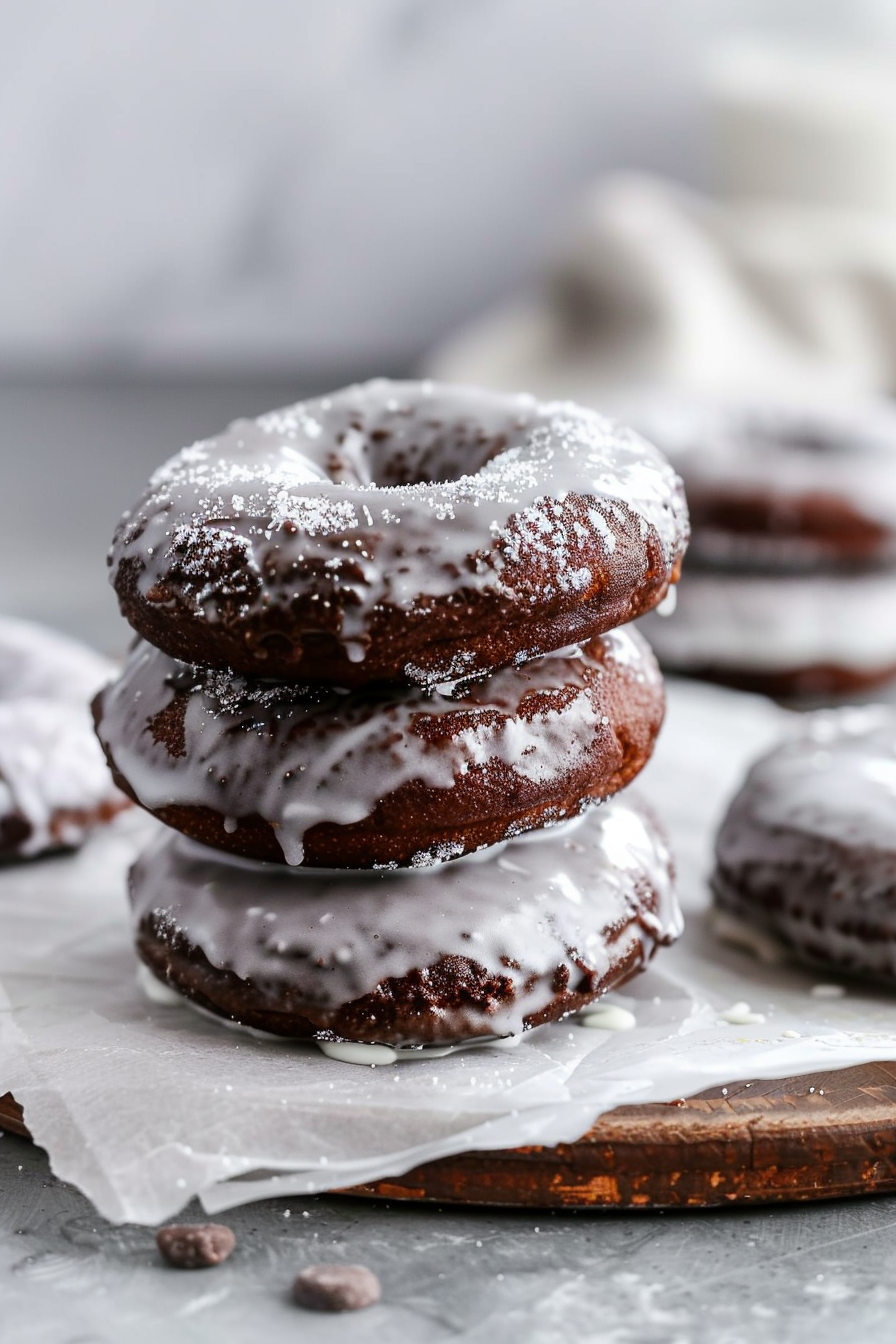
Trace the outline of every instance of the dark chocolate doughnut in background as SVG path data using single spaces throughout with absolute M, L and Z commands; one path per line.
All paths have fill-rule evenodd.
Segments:
M 643 626 L 665 669 L 777 696 L 843 696 L 871 689 L 896 677 L 896 624 L 886 613 L 896 611 L 896 409 L 881 401 L 803 405 L 757 401 L 703 403 L 658 399 L 628 408 L 631 419 L 662 446 L 684 478 L 694 531 L 674 614 L 665 620 L 649 614 Z
M 633 422 L 666 452 L 685 484 L 693 534 L 688 559 L 691 566 L 769 568 L 777 572 L 896 565 L 896 408 L 882 401 L 806 405 L 769 401 L 696 402 L 656 399 L 630 409 Z
M 113 786 L 90 728 L 89 700 L 114 671 L 112 664 L 79 642 L 36 624 L 3 616 L 0 620 L 0 861 L 23 859 L 80 846 L 92 829 L 109 821 L 128 805 L 128 799 Z
M 816 713 L 803 721 L 793 735 L 753 766 L 719 830 L 712 886 L 717 907 L 779 938 L 800 959 L 844 973 L 896 983 L 896 710 L 871 706 Z

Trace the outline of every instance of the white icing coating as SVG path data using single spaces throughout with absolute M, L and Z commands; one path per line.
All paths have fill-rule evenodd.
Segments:
M 789 671 L 822 664 L 869 672 L 896 665 L 896 621 L 890 614 L 896 612 L 896 571 L 853 574 L 757 575 L 686 570 L 678 589 L 675 615 L 663 620 L 650 613 L 639 622 L 664 667 L 676 669 L 699 667 L 765 672 Z
M 783 516 L 787 501 L 824 495 L 849 503 L 859 515 L 893 531 L 896 550 L 896 411 L 884 400 L 807 405 L 782 402 L 695 402 L 655 397 L 625 405 L 619 412 L 668 455 L 685 480 L 686 489 L 708 494 L 723 486 L 727 496 L 768 491 L 781 501 Z
M 633 1029 L 637 1024 L 637 1019 L 631 1011 L 619 1005 L 606 1003 L 599 1003 L 593 1007 L 579 1015 L 577 1020 L 586 1028 L 598 1029 L 610 1031 L 625 1031 Z
M 339 639 L 346 655 L 355 663 L 365 658 L 371 616 L 383 603 L 423 615 L 428 599 L 464 591 L 492 591 L 527 603 L 536 599 L 522 571 L 537 566 L 538 601 L 600 589 L 604 580 L 582 561 L 586 543 L 601 539 L 607 556 L 615 544 L 614 530 L 631 510 L 642 538 L 654 531 L 670 569 L 687 536 L 686 510 L 677 477 L 661 454 L 637 435 L 580 406 L 448 386 L 377 380 L 249 420 L 238 420 L 219 436 L 184 449 L 154 473 L 146 494 L 119 526 L 111 553 L 113 583 L 123 559 L 137 559 L 141 594 L 164 605 L 164 579 L 174 562 L 180 571 L 179 591 L 197 618 L 214 623 L 235 601 L 241 615 L 289 605 L 304 595 L 338 609 Z M 426 682 L 450 680 L 474 670 L 462 648 L 442 668 L 426 670 Z M 583 496 L 586 510 L 574 519 L 564 513 L 565 500 Z M 238 559 L 240 578 L 228 563 L 216 578 L 216 562 Z M 424 672 L 408 667 L 412 680 Z
M 5 618 L 0 621 L 0 823 L 0 848 L 19 857 L 31 857 L 48 850 L 79 845 L 92 827 L 124 806 L 124 800 L 114 787 L 90 725 L 88 699 L 110 675 L 113 666 L 87 648 L 52 631 L 29 623 Z
M 184 1002 L 183 997 L 157 978 L 143 963 L 139 962 L 137 966 L 136 977 L 139 990 L 155 1005 L 167 1007 L 182 1006 Z
M 614 668 L 620 669 L 626 687 L 634 680 L 653 686 L 659 703 L 660 677 L 649 648 L 637 631 L 622 629 L 602 636 L 584 649 L 572 648 L 497 672 L 485 681 L 452 688 L 450 693 L 417 689 L 351 693 L 249 680 L 180 664 L 143 642 L 133 650 L 120 679 L 105 690 L 97 732 L 144 806 L 154 809 L 173 804 L 210 807 L 225 815 L 231 833 L 240 817 L 256 813 L 273 826 L 287 863 L 298 866 L 304 859 L 304 834 L 319 821 L 347 825 L 370 817 L 378 802 L 412 779 L 433 790 L 449 791 L 470 772 L 500 764 L 506 769 L 498 797 L 493 790 L 482 798 L 483 820 L 506 804 L 506 789 L 529 783 L 545 790 L 560 784 L 584 761 L 597 761 L 605 750 L 618 759 L 613 716 L 621 692 L 610 689 Z M 427 865 L 465 852 L 463 839 L 426 840 L 439 818 L 421 818 L 421 848 L 411 862 Z M 175 688 L 183 693 L 183 742 L 176 755 L 149 727 L 173 704 Z M 561 820 L 565 811 L 557 807 L 548 820 Z M 588 649 L 604 649 L 603 661 Z
M 422 1062 L 476 1049 L 505 1050 L 515 1048 L 522 1039 L 521 1035 L 498 1038 L 487 1037 L 441 1046 L 388 1046 L 346 1041 L 317 1041 L 313 1043 L 329 1058 L 345 1063 L 374 1067 L 386 1064 Z
M 283 1046 L 311 1046 L 333 1060 L 365 1067 L 375 1067 L 399 1063 L 422 1062 L 476 1049 L 486 1048 L 503 1051 L 517 1047 L 523 1038 L 519 1035 L 499 1038 L 483 1037 L 458 1043 L 438 1046 L 390 1046 L 360 1042 L 329 1040 L 295 1043 L 281 1036 L 219 1016 L 183 996 L 159 980 L 142 962 L 137 967 L 137 986 L 151 1002 L 160 1006 L 184 1008 L 215 1024 L 258 1040 Z
M 720 1020 L 730 1025 L 741 1026 L 765 1023 L 765 1014 L 753 1011 L 747 1001 L 738 1001 L 719 1014 Z
M 837 843 L 849 849 L 873 848 L 896 857 L 896 713 L 886 706 L 869 706 L 817 712 L 802 719 L 795 735 L 753 765 L 742 791 L 751 820 L 764 828 L 796 830 L 810 839 Z
M 353 1042 L 320 1042 L 319 1047 L 324 1055 L 339 1062 L 361 1065 L 371 1067 L 394 1064 L 399 1060 L 399 1052 L 391 1047 L 384 1045 Z M 439 1057 L 447 1052 L 447 1046 L 445 1050 L 436 1049 L 426 1051 L 427 1057 Z
M 285 988 L 316 1008 L 331 1011 L 374 992 L 380 982 L 432 967 L 446 957 L 464 957 L 507 979 L 514 992 L 513 1001 L 462 1007 L 456 1020 L 444 1009 L 419 1029 L 422 1043 L 520 1034 L 525 1020 L 555 999 L 558 971 L 577 984 L 584 968 L 604 977 L 612 962 L 635 951 L 645 962 L 658 941 L 669 941 L 680 933 L 681 919 L 673 891 L 669 850 L 651 819 L 636 802 L 618 800 L 589 814 L 573 838 L 546 834 L 540 843 L 511 843 L 506 851 L 519 866 L 516 874 L 489 863 L 416 872 L 398 881 L 391 875 L 336 878 L 297 877 L 279 865 L 262 865 L 219 855 L 176 834 L 159 837 L 132 869 L 131 896 L 135 926 L 151 916 L 158 937 L 183 938 L 202 949 L 212 966 L 231 970 L 275 1009 Z M 649 892 L 656 892 L 655 909 L 644 909 Z
M 677 603 L 677 588 L 673 587 L 669 591 L 664 599 L 655 609 L 658 616 L 663 617 L 669 617 L 673 615 L 676 609 Z

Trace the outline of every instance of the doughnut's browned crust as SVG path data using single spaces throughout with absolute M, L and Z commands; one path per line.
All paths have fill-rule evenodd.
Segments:
M 469 388 L 375 380 L 248 421 L 237 421 L 216 437 L 184 449 L 160 468 L 116 528 L 108 563 L 124 616 L 148 642 L 181 661 L 270 679 L 353 688 L 375 683 L 438 685 L 462 676 L 484 674 L 614 628 L 653 608 L 676 580 L 689 533 L 683 486 L 661 454 L 642 438 L 582 407 Z
M 804 700 L 813 697 L 847 697 L 873 690 L 896 679 L 896 664 L 870 669 L 853 668 L 829 664 L 774 671 L 770 670 L 762 671 L 699 664 L 687 669 L 687 676 L 744 691 L 764 695 L 783 701 L 794 699 Z
M 16 811 L 10 812 L 0 816 L 0 862 L 6 863 L 19 860 L 24 862 L 80 847 L 65 837 L 75 832 L 83 833 L 110 822 L 121 812 L 131 804 L 123 794 L 120 798 L 109 798 L 99 803 L 94 808 L 56 809 L 50 820 L 50 843 L 37 854 L 23 858 L 22 848 L 33 833 L 33 827 L 27 817 Z
M 749 557 L 768 552 L 771 560 L 773 543 L 800 543 L 811 565 L 832 564 L 845 567 L 891 563 L 896 556 L 896 538 L 890 528 L 858 511 L 848 499 L 817 491 L 787 497 L 771 488 L 750 490 L 718 481 L 710 488 L 702 483 L 688 484 L 688 503 L 692 529 L 691 560 L 696 563 L 704 558 L 703 537 L 713 533 L 725 536 L 737 564 L 743 564 Z M 793 567 L 793 545 L 783 551 L 780 563 Z M 721 563 L 719 546 L 713 546 L 707 558 L 711 564 Z
M 513 1001 L 510 978 L 465 958 L 445 957 L 433 966 L 381 982 L 376 992 L 329 1011 L 304 1000 L 294 988 L 275 984 L 261 985 L 239 979 L 231 970 L 214 968 L 199 947 L 187 943 L 181 934 L 170 938 L 148 916 L 137 929 L 137 952 L 156 978 L 213 1014 L 272 1034 L 300 1039 L 343 1039 L 368 1043 L 448 1044 L 485 1035 L 482 1024 L 482 1005 L 487 1003 L 495 1014 Z M 527 1028 L 553 1021 L 590 1003 L 643 969 L 642 948 L 637 944 L 615 960 L 602 978 L 583 965 L 580 981 L 571 984 L 565 967 L 558 967 L 550 1003 L 524 1020 Z M 645 895 L 645 910 L 651 906 L 650 894 Z
M 893 949 L 896 938 L 896 864 L 891 856 L 869 846 L 847 846 L 830 837 L 804 833 L 791 826 L 761 825 L 751 813 L 748 797 L 741 795 L 734 801 L 717 837 L 716 867 L 710 881 L 716 906 L 779 940 L 798 961 L 894 986 L 895 979 Z
M 492 669 L 579 642 L 633 620 L 658 605 L 680 575 L 681 553 L 669 567 L 655 530 L 643 535 L 638 517 L 620 503 L 606 522 L 613 535 L 612 552 L 605 552 L 578 523 L 587 518 L 588 500 L 571 494 L 563 503 L 560 524 L 579 544 L 569 553 L 569 567 L 591 571 L 590 585 L 573 596 L 559 591 L 549 562 L 506 565 L 501 577 L 514 595 L 465 588 L 462 574 L 453 593 L 433 596 L 422 593 L 409 610 L 384 602 L 371 616 L 364 661 L 350 662 L 338 637 L 343 624 L 344 588 L 322 569 L 288 607 L 272 606 L 247 614 L 241 595 L 252 577 L 242 572 L 240 551 L 218 552 L 210 562 L 218 586 L 235 594 L 220 600 L 218 619 L 212 622 L 198 618 L 173 565 L 163 589 L 145 596 L 140 592 L 140 561 L 127 556 L 116 572 L 115 586 L 123 616 L 150 644 L 181 660 L 214 667 L 226 667 L 247 675 L 352 688 L 374 683 L 440 680 L 460 648 L 470 655 L 470 667 Z M 270 565 L 277 564 L 276 549 L 272 544 Z
M 726 867 L 722 861 L 717 867 L 711 882 L 715 906 L 774 937 L 798 960 L 811 966 L 888 985 L 892 989 L 896 978 L 887 964 L 894 939 L 892 913 L 886 902 L 876 901 L 865 910 L 837 897 L 838 875 L 856 868 L 856 856 L 833 844 L 820 847 L 805 839 L 803 858 L 784 866 L 763 862 L 758 856 L 755 863 Z M 874 949 L 880 949 L 880 965 L 873 965 Z
M 434 788 L 414 778 L 380 799 L 368 817 L 349 825 L 318 823 L 305 832 L 303 866 L 326 868 L 368 868 L 381 865 L 409 866 L 421 853 L 449 845 L 455 857 L 578 813 L 590 802 L 606 799 L 625 787 L 649 761 L 663 718 L 665 703 L 662 677 L 646 642 L 638 641 L 643 654 L 633 663 L 611 661 L 604 640 L 598 637 L 585 646 L 595 665 L 590 675 L 591 704 L 599 717 L 608 721 L 582 743 L 578 758 L 565 774 L 543 781 L 523 777 L 498 758 L 469 768 L 450 789 Z M 206 806 L 169 805 L 150 810 L 164 823 L 201 843 L 248 858 L 284 864 L 284 855 L 273 826 L 251 810 L 238 817 L 235 830 L 225 830 L 225 815 Z M 145 805 L 116 764 L 115 747 L 102 732 L 104 690 L 94 700 L 94 719 L 116 783 L 132 800 Z M 182 717 L 176 703 L 185 696 L 172 688 L 172 710 L 161 727 L 171 757 L 183 756 Z M 530 721 L 558 707 L 556 696 L 527 691 L 517 712 Z M 438 743 L 439 716 L 433 715 L 426 732 L 427 741 Z M 455 713 L 452 722 L 456 732 L 464 729 Z

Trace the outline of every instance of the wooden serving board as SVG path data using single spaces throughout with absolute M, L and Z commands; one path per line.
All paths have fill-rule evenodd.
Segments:
M 376 1198 L 517 1207 L 632 1209 L 707 1207 L 747 1202 L 781 1202 L 853 1196 L 896 1190 L 896 1063 L 872 1063 L 837 1071 L 772 1081 L 739 1082 L 672 1103 L 625 1106 L 603 1115 L 580 1141 L 555 1146 L 469 1153 L 428 1163 L 398 1178 L 357 1186 L 339 1193 Z M 0 1099 L 0 1127 L 30 1137 L 21 1108 L 8 1093 Z

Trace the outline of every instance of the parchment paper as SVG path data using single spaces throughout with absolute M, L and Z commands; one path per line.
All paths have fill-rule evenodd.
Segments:
M 783 731 L 786 715 L 763 701 L 684 682 L 669 685 L 669 714 L 659 748 L 640 785 L 664 818 L 675 845 L 688 928 L 682 941 L 613 1001 L 633 1010 L 638 1026 L 622 1033 L 588 1029 L 574 1019 L 532 1033 L 514 1051 L 487 1049 L 373 1069 L 327 1060 L 314 1047 L 261 1042 L 206 1021 L 184 1007 L 151 1004 L 136 986 L 124 891 L 125 867 L 156 823 L 133 813 L 78 853 L 0 872 L 0 1092 L 13 1091 L 57 1175 L 77 1185 L 110 1220 L 157 1223 L 198 1194 L 210 1212 L 274 1194 L 311 1192 L 402 1173 L 422 1161 L 458 1152 L 574 1140 L 604 1111 L 621 1103 L 674 1098 L 739 1079 L 779 1076 L 896 1056 L 896 996 L 847 988 L 843 998 L 818 998 L 811 991 L 822 977 L 784 966 L 769 966 L 716 940 L 706 912 L 712 833 L 745 765 Z M 719 1014 L 741 999 L 766 1020 L 749 1026 L 728 1025 Z

